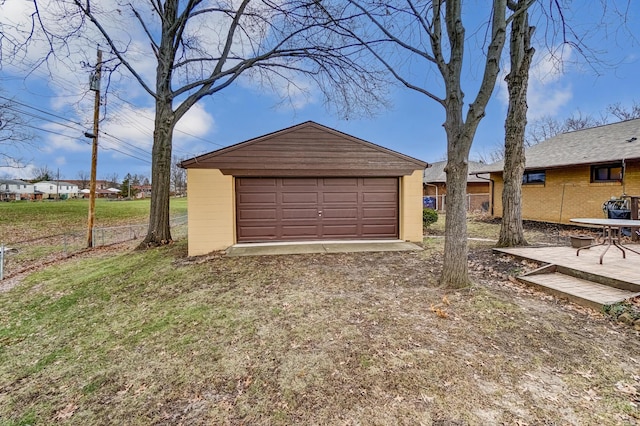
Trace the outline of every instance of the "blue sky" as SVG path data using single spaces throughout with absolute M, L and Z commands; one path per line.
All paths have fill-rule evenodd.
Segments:
M 187 158 L 310 120 L 428 162 L 442 161 L 446 155 L 446 136 L 443 128 L 444 114 L 442 107 L 423 95 L 398 87 L 391 88 L 390 106 L 375 117 L 344 120 L 326 111 L 318 94 L 312 91 L 310 96 L 294 98 L 295 108 L 286 103 L 280 105 L 277 94 L 263 91 L 245 79 L 197 105 L 181 122 L 175 134 L 175 156 Z M 79 172 L 90 172 L 91 142 L 82 135 L 92 127 L 93 92 L 88 91 L 89 69 L 78 66 L 81 61 L 95 62 L 95 48 L 93 44 L 77 55 L 75 73 L 64 67 L 42 68 L 28 75 L 26 64 L 2 64 L 0 71 L 0 96 L 12 98 L 19 103 L 14 106 L 36 128 L 45 130 L 30 129 L 36 137 L 29 146 L 21 146 L 16 150 L 3 145 L 0 149 L 21 160 L 17 167 L 0 168 L 0 177 L 30 178 L 37 167 L 46 166 L 55 173 L 59 170 L 61 179 L 78 179 Z M 638 78 L 640 51 L 637 40 L 621 33 L 600 34 L 591 40 L 591 44 L 607 62 L 616 66 L 598 66 L 597 72 L 583 62 L 574 49 L 564 48 L 564 67 L 560 70 L 556 69 L 545 48 L 538 45 L 529 94 L 529 121 L 547 115 L 562 119 L 575 112 L 597 116 L 610 104 L 620 102 L 624 107 L 640 101 Z M 136 83 L 124 81 L 114 82 L 101 112 L 104 119 L 100 129 L 107 133 L 100 138 L 97 175 L 100 180 L 115 173 L 121 179 L 128 173 L 150 176 L 150 152 L 153 121 L 153 104 Z M 506 113 L 506 89 L 502 77 L 477 133 L 471 152 L 471 160 L 487 154 L 503 142 L 504 134 L 504 117 Z M 15 22 L 28 15 L 24 0 L 7 0 L 0 15 Z M 472 68 L 478 59 L 472 57 L 467 62 L 469 71 L 465 82 L 472 86 L 479 73 Z M 636 22 L 640 15 L 640 4 L 634 1 L 629 10 L 629 22 Z M 588 18 L 577 16 L 578 22 L 587 22 Z M 466 97 L 469 102 L 474 94 L 469 90 Z

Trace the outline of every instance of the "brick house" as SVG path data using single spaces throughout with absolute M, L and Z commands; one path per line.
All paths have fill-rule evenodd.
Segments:
M 561 134 L 526 149 L 526 165 L 522 189 L 522 219 L 567 224 L 571 218 L 586 217 L 604 217 L 603 204 L 608 200 L 625 196 L 640 196 L 640 118 Z M 502 176 L 503 162 L 497 162 L 485 167 L 483 171 L 490 173 L 491 186 L 491 211 L 494 217 L 502 217 L 502 195 L 503 181 Z
M 488 174 L 481 174 L 477 175 L 474 173 L 487 166 L 484 163 L 469 161 L 469 173 L 473 173 L 468 176 L 467 183 L 467 210 L 471 212 L 478 211 L 488 211 L 490 200 L 490 182 Z M 423 196 L 433 199 L 431 203 L 437 211 L 445 211 L 446 201 L 446 173 L 443 171 L 447 163 L 446 161 L 431 163 L 431 167 L 425 169 L 423 177 Z

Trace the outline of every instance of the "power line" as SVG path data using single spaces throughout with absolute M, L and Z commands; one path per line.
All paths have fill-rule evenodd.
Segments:
M 7 105 L 6 109 L 34 118 L 45 121 L 64 127 L 74 130 L 84 131 L 82 129 L 78 129 L 70 125 L 65 123 L 61 123 L 52 119 L 35 114 L 25 111 Z M 74 121 L 66 120 L 71 122 L 72 124 L 76 124 Z
M 21 126 L 34 129 L 59 136 L 65 137 L 71 139 L 79 139 L 79 136 L 73 136 L 61 133 L 55 131 L 42 128 L 26 124 L 22 124 Z
M 45 114 L 50 115 L 57 118 L 80 126 L 85 127 L 85 125 L 81 123 L 74 121 L 62 116 L 53 113 L 33 106 L 27 104 L 13 99 L 7 98 L 1 95 L 0 94 L 0 99 L 3 99 L 10 102 L 10 103 L 14 103 L 30 109 L 32 109 Z M 10 109 L 10 105 L 5 106 Z
M 82 132 L 86 128 L 85 124 L 70 119 L 46 110 L 0 95 L 0 98 L 11 103 L 36 111 L 80 127 L 79 129 L 67 124 L 8 105 L 7 104 L 6 108 L 15 112 L 77 131 Z M 152 129 L 146 127 L 138 121 L 132 120 L 130 116 L 125 116 L 121 111 L 117 111 L 114 115 L 129 123 L 135 128 L 143 133 L 147 132 L 152 134 Z M 102 131 L 98 132 L 117 141 L 140 154 L 149 154 L 149 152 L 133 144 L 107 132 Z M 23 126 L 44 132 L 72 139 L 79 139 L 79 137 L 68 135 L 51 130 L 25 124 Z M 219 144 L 181 130 L 173 129 L 175 131 L 216 146 L 224 147 L 224 145 Z M 148 160 L 112 147 L 103 149 L 115 151 L 132 158 L 151 164 Z M 191 156 L 197 155 L 195 153 L 174 147 L 174 152 L 179 152 Z M 137 108 L 132 103 L 120 99 L 123 103 L 130 107 Z M 149 121 L 153 121 L 152 119 L 143 115 L 142 117 Z

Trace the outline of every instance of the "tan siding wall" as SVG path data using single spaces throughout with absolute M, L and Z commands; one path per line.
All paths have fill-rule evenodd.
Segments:
M 189 256 L 203 255 L 218 250 L 223 250 L 235 243 L 235 207 L 233 177 L 223 175 L 218 169 L 187 169 L 188 187 L 188 252 Z
M 620 197 L 624 191 L 627 195 L 640 195 L 640 162 L 626 162 L 625 187 L 620 182 L 596 183 L 590 183 L 590 165 L 578 166 L 546 171 L 546 183 L 542 185 L 523 185 L 523 200 L 522 209 L 523 219 L 551 222 L 570 223 L 570 218 L 585 217 L 604 217 L 602 206 L 604 202 L 612 197 Z M 493 206 L 494 217 L 502 217 L 502 202 L 501 198 L 503 183 L 501 174 L 492 174 L 491 177 L 495 182 Z
M 422 207 L 422 180 L 423 170 L 418 170 L 409 176 L 404 176 L 400 178 L 400 239 L 415 242 L 422 242 L 423 238 Z

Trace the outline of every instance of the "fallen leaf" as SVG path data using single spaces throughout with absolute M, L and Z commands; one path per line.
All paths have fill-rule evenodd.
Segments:
M 427 403 L 430 403 L 434 401 L 435 399 L 435 397 L 429 396 L 423 393 L 421 395 L 422 402 L 423 401 Z
M 121 396 L 125 394 L 130 390 L 133 385 L 132 384 L 128 384 L 126 388 L 117 392 L 117 395 Z
M 628 395 L 632 395 L 634 396 L 638 394 L 638 391 L 635 386 L 621 382 L 616 382 L 615 386 L 618 391 Z
M 591 370 L 590 370 L 586 372 L 581 371 L 577 370 L 579 371 L 574 372 L 584 378 L 589 379 L 591 379 L 595 377 L 593 376 L 595 375 L 591 374 Z
M 601 397 L 597 396 L 597 394 L 595 390 L 591 389 L 589 389 L 586 396 L 584 396 L 582 397 L 588 401 L 594 401 L 602 399 Z
M 65 420 L 70 418 L 75 412 L 78 408 L 78 406 L 77 405 L 73 403 L 69 403 L 66 407 L 56 413 L 55 419 L 58 420 Z

